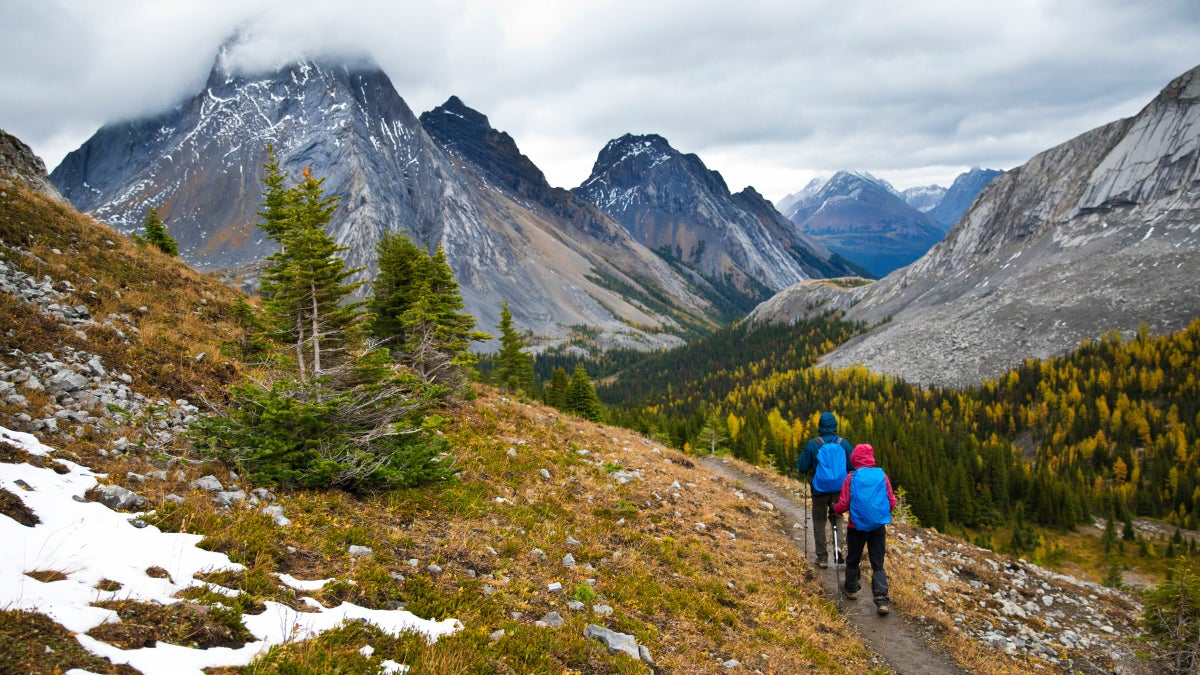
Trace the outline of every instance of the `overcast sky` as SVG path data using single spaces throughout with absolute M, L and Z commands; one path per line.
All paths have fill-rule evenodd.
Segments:
M 104 123 L 166 109 L 202 89 L 219 45 L 238 28 L 251 37 L 242 57 L 270 66 L 312 52 L 368 52 L 390 77 L 400 94 L 418 115 L 456 94 L 509 134 L 556 186 L 573 187 L 583 182 L 604 143 L 625 133 L 659 133 L 681 152 L 696 153 L 736 191 L 750 184 L 774 201 L 839 168 L 869 171 L 902 188 L 933 183 L 946 185 L 970 166 L 1007 169 L 1088 129 L 1135 113 L 1174 77 L 1200 64 L 1200 3 L 1195 0 L 930 1 L 867 0 L 592 0 L 458 0 L 433 3 L 385 0 L 0 0 L 0 127 L 31 145 L 51 169 Z

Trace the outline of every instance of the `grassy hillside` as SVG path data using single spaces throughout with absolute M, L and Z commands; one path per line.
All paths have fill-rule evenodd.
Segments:
M 215 474 L 226 484 L 252 488 L 224 469 L 195 457 L 182 435 L 142 453 L 137 445 L 162 430 L 152 416 L 112 421 L 106 428 L 64 419 L 56 433 L 38 432 L 46 443 L 147 496 L 153 523 L 167 530 L 205 534 L 207 545 L 248 566 L 246 574 L 220 582 L 246 592 L 238 604 L 249 611 L 264 597 L 303 606 L 299 593 L 282 590 L 272 574 L 342 580 L 312 595 L 326 604 L 345 600 L 376 608 L 403 605 L 422 616 L 457 617 L 466 627 L 460 634 L 429 647 L 423 640 L 371 638 L 377 649 L 424 672 L 644 672 L 647 667 L 627 657 L 609 655 L 600 641 L 583 638 L 583 627 L 594 622 L 635 636 L 666 671 L 708 670 L 731 658 L 796 671 L 815 665 L 858 671 L 867 654 L 814 585 L 811 573 L 787 540 L 777 514 L 739 498 L 737 488 L 693 469 L 689 459 L 629 434 L 557 417 L 550 410 L 518 405 L 486 392 L 479 400 L 443 411 L 461 479 L 432 487 L 362 498 L 331 490 L 279 495 L 292 524 L 281 528 L 256 509 L 222 509 L 186 485 L 202 475 Z M 236 359 L 238 293 L 57 204 L 21 190 L 0 197 L 0 239 L 5 263 L 67 292 L 60 305 L 87 305 L 92 323 L 72 324 L 9 293 L 0 293 L 0 344 L 5 371 L 17 367 L 12 350 L 63 356 L 80 351 L 98 355 L 109 372 L 131 375 L 130 387 L 149 399 L 174 406 L 176 399 L 220 406 L 226 386 L 257 371 Z M 289 662 L 316 668 L 357 669 L 360 625 L 274 653 L 258 672 L 292 672 Z M 52 397 L 18 387 L 28 403 L 0 407 L 0 423 L 20 430 L 22 413 L 37 418 L 60 407 Z M 6 630 L 37 635 L 29 617 L 5 615 Z M 167 468 L 169 480 L 136 484 L 121 477 Z M 559 630 L 535 625 L 551 610 L 567 619 Z M 370 546 L 373 555 L 354 559 L 347 552 L 350 545 Z M 113 443 L 124 436 L 133 452 L 112 452 Z M 164 499 L 171 492 L 187 496 L 182 506 Z M 584 609 L 570 610 L 572 598 L 584 603 Z M 569 552 L 576 566 L 562 563 Z
M 312 640 L 278 647 L 245 673 L 373 672 L 382 658 L 408 664 L 418 673 L 559 673 L 720 672 L 735 659 L 746 672 L 863 672 L 885 668 L 823 592 L 822 583 L 796 546 L 794 524 L 763 498 L 640 433 L 564 417 L 549 408 L 517 402 L 481 386 L 479 398 L 443 408 L 443 429 L 459 469 L 456 478 L 420 488 L 359 496 L 335 490 L 281 492 L 277 502 L 291 523 L 283 526 L 249 502 L 225 507 L 189 484 L 208 474 L 248 492 L 256 486 L 195 454 L 185 436 L 154 409 L 179 410 L 183 400 L 220 407 L 229 384 L 262 375 L 258 365 L 239 361 L 238 293 L 154 251 L 137 247 L 93 221 L 22 190 L 0 196 L 0 250 L 4 262 L 66 293 L 61 304 L 87 305 L 92 321 L 75 323 L 0 291 L 0 372 L 8 372 L 33 353 L 61 359 L 83 352 L 99 356 L 111 377 L 128 375 L 130 388 L 156 403 L 137 415 L 105 414 L 106 425 L 64 417 L 56 429 L 37 432 L 46 443 L 147 498 L 145 520 L 165 530 L 204 534 L 204 545 L 246 566 L 244 573 L 214 575 L 210 581 L 243 592 L 237 599 L 191 590 L 175 610 L 129 602 L 121 605 L 122 627 L 103 637 L 128 647 L 161 639 L 188 642 L 214 635 L 238 643 L 228 607 L 250 615 L 270 599 L 300 609 L 315 601 L 328 608 L 345 601 L 376 609 L 406 608 L 424 618 L 461 620 L 464 629 L 433 644 L 415 636 L 392 637 L 357 621 Z M 922 529 L 897 524 L 889 560 L 896 612 L 888 621 L 914 621 L 970 672 L 1007 673 L 1062 669 L 1028 650 L 1007 655 L 976 637 L 995 626 L 1049 634 L 1088 619 L 1073 617 L 1016 623 L 1000 616 L 1006 605 L 991 595 L 1013 586 L 1003 570 L 1023 566 Z M 79 666 L 95 672 L 129 672 L 88 658 L 66 631 L 37 615 L 0 609 L 0 670 L 43 673 Z M 1072 586 L 1071 593 L 1096 595 L 1088 611 L 1118 631 L 1111 642 L 1125 646 L 1137 613 L 1126 599 Z M 25 403 L 2 403 L 0 423 L 13 429 L 62 407 L 62 400 L 17 384 Z M 614 653 L 583 633 L 590 623 L 630 635 L 651 654 L 655 665 Z M 305 579 L 336 579 L 319 591 L 300 591 L 282 585 L 278 574 Z M 1055 652 L 1068 659 L 1109 659 L 1110 652 L 1090 656 L 1095 643 L 1082 642 Z M 800 483 L 758 470 L 761 478 L 797 495 Z M 20 518 L 14 495 L 0 490 L 0 514 Z M 4 462 L 35 461 L 0 444 Z M 370 658 L 359 651 L 368 641 L 376 650 Z M 145 482 L 130 476 L 166 472 Z M 1031 587 L 1019 602 L 1039 599 Z

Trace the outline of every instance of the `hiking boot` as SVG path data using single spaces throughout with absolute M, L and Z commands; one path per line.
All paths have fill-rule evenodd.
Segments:
M 890 605 L 885 603 L 877 605 L 877 614 L 880 616 L 887 616 L 890 612 Z
M 844 587 L 843 586 L 842 591 L 844 596 L 849 600 L 857 600 L 858 594 L 858 590 L 850 590 Z

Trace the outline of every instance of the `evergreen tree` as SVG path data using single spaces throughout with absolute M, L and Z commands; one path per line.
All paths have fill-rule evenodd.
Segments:
M 595 422 L 603 422 L 605 415 L 604 410 L 582 363 L 576 365 L 576 367 L 566 393 L 564 409 L 570 413 L 575 414 Z
M 696 436 L 696 447 L 711 455 L 717 454 L 718 450 L 723 449 L 729 438 L 725 430 L 724 425 L 715 409 L 706 419 L 704 425 Z
M 1160 642 L 1166 648 L 1168 673 L 1195 673 L 1200 667 L 1200 577 L 1195 570 L 1195 562 L 1190 560 L 1179 560 L 1168 572 L 1166 578 L 1161 584 L 1145 593 L 1142 622 L 1149 637 Z
M 533 382 L 533 366 L 531 356 L 522 350 L 525 345 L 523 337 L 515 330 L 507 299 L 502 305 L 499 325 L 501 347 L 494 360 L 493 381 L 496 385 L 510 392 L 531 391 Z
M 165 226 L 154 207 L 149 207 L 142 225 L 145 232 L 144 236 L 135 235 L 134 240 L 140 245 L 150 245 L 154 246 L 164 253 L 173 257 L 178 256 L 178 246 L 176 240 L 167 234 Z
M 273 155 L 265 166 L 263 230 L 281 246 L 262 277 L 267 317 L 276 332 L 295 351 L 297 375 L 277 378 L 267 386 L 249 382 L 232 388 L 226 413 L 206 417 L 198 426 L 197 446 L 210 455 L 226 462 L 253 480 L 286 486 L 319 488 L 338 487 L 361 491 L 413 486 L 452 476 L 454 459 L 447 454 L 448 442 L 431 432 L 438 418 L 426 413 L 445 393 L 445 387 L 428 385 L 394 362 L 386 350 L 363 347 L 360 304 L 346 301 L 357 285 L 346 282 L 351 273 L 337 255 L 340 250 L 324 231 L 337 199 L 323 197 L 320 184 L 306 169 L 301 185 L 285 189 Z M 248 304 L 235 309 L 248 328 L 257 320 Z
M 407 353 L 412 366 L 426 381 L 459 384 L 465 382 L 467 373 L 473 370 L 476 358 L 468 349 L 471 342 L 491 339 L 491 335 L 473 330 L 476 321 L 473 316 L 462 311 L 465 307 L 458 284 L 448 263 L 443 249 L 440 245 L 431 256 L 427 256 L 422 260 L 420 295 L 402 317 Z
M 346 248 L 337 245 L 325 230 L 339 197 L 324 197 L 320 180 L 313 178 L 307 167 L 301 184 L 282 193 L 281 201 L 274 211 L 268 205 L 268 212 L 274 220 L 264 223 L 263 230 L 280 244 L 280 250 L 268 257 L 270 264 L 262 275 L 261 287 L 268 315 L 279 336 L 294 346 L 298 372 L 301 381 L 320 376 L 343 351 L 352 330 L 361 317 L 360 304 L 346 302 L 359 284 L 347 281 L 356 270 L 347 269 L 338 254 Z
M 388 341 L 391 348 L 402 349 L 405 342 L 402 317 L 414 303 L 420 293 L 422 262 L 428 255 L 402 232 L 387 232 L 376 246 L 378 271 L 372 283 L 373 294 L 368 303 L 368 308 L 372 315 L 371 324 L 372 334 L 378 339 Z
M 462 311 L 465 307 L 458 284 L 440 245 L 432 256 L 417 246 L 403 233 L 386 234 L 377 247 L 379 258 L 379 272 L 373 284 L 374 295 L 368 303 L 373 315 L 371 329 L 376 338 L 387 341 L 394 355 L 412 367 L 424 380 L 457 386 L 466 382 L 477 358 L 469 351 L 470 342 L 491 339 L 490 335 L 474 330 L 475 318 Z
M 547 399 L 547 403 L 553 407 L 560 409 L 564 408 L 566 404 L 566 397 L 569 384 L 569 379 L 565 369 L 561 366 L 556 366 L 552 373 Z

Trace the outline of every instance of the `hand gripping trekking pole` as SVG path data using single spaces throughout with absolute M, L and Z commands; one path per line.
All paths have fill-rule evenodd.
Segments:
M 837 609 L 842 612 L 842 595 L 839 570 L 839 566 L 841 561 L 840 549 L 838 539 L 838 528 L 834 513 L 831 506 L 829 512 L 829 520 L 833 534 L 833 566 L 835 573 L 835 595 L 837 599 Z

